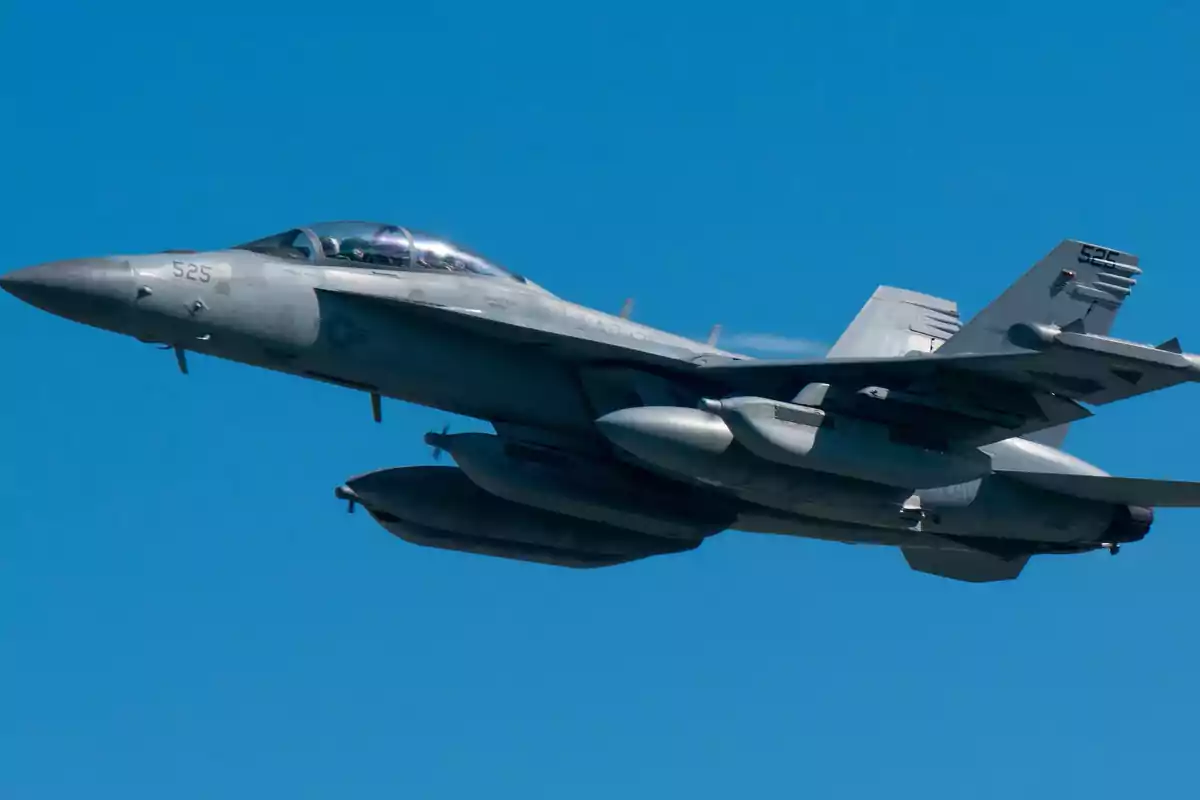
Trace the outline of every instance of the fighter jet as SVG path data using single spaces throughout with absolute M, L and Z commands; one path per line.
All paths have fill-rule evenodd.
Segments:
M 31 266 L 0 277 L 8 293 L 55 315 L 173 349 L 180 370 L 188 373 L 188 353 L 204 354 L 362 391 L 379 421 L 386 397 L 487 421 L 495 432 L 429 433 L 426 442 L 456 463 L 394 467 L 350 477 L 334 491 L 352 510 L 359 505 L 390 533 L 412 544 L 566 567 L 602 567 L 692 550 L 717 533 L 733 530 L 896 547 L 917 571 L 975 583 L 1016 578 L 1033 555 L 1111 551 L 1147 536 L 1157 506 L 1200 506 L 1200 483 L 1116 477 L 1061 450 L 1069 425 L 1091 415 L 1089 408 L 1200 379 L 1200 356 L 1185 354 L 1176 338 L 1154 347 L 1108 336 L 1114 320 L 1141 273 L 1136 255 L 1074 240 L 1064 240 L 965 324 L 952 301 L 895 287 L 879 286 L 825 357 L 799 360 L 756 359 L 668 333 L 634 321 L 572 303 L 523 276 L 445 238 L 391 224 L 347 221 L 307 225 L 232 247 L 78 259 Z

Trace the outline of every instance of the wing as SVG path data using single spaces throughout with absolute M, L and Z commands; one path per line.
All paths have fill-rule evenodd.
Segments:
M 1008 353 L 933 355 L 922 356 L 794 361 L 711 361 L 697 370 L 707 378 L 721 380 L 729 391 L 791 401 L 807 384 L 828 384 L 825 406 L 884 423 L 916 439 L 942 445 L 951 442 L 974 446 L 1025 434 L 1091 416 L 1082 403 L 1100 405 L 1200 379 L 1200 358 L 1180 352 L 1176 340 L 1155 348 L 1107 337 L 1042 326 L 1015 325 L 1008 338 L 1016 343 Z
M 316 288 L 319 298 L 339 298 L 341 302 L 352 303 L 463 330 L 478 336 L 523 347 L 537 348 L 550 356 L 574 363 L 619 363 L 669 370 L 688 365 L 698 352 L 719 353 L 723 351 L 584 308 L 563 303 L 547 308 L 532 307 L 523 312 L 513 304 L 500 303 L 500 307 L 491 307 L 486 296 L 464 296 L 452 302 L 441 302 L 429 297 L 377 295 L 375 287 L 329 285 Z
M 1200 358 L 1183 354 L 1175 340 L 1155 348 L 1102 336 L 1077 319 L 1061 328 L 1049 323 L 1016 323 L 998 334 L 991 352 L 944 352 L 957 337 L 952 302 L 900 290 L 879 290 L 838 343 L 841 352 L 893 352 L 909 340 L 902 331 L 906 327 L 932 346 L 949 335 L 933 354 L 790 361 L 744 359 L 718 352 L 704 355 L 668 337 L 654 341 L 591 325 L 561 309 L 550 314 L 554 324 L 533 314 L 495 315 L 463 295 L 467 308 L 424 300 L 365 295 L 353 287 L 321 288 L 319 292 L 455 325 L 523 347 L 535 347 L 584 369 L 588 394 L 596 403 L 598 416 L 636 394 L 643 404 L 690 404 L 698 393 L 723 392 L 791 400 L 808 384 L 829 384 L 822 405 L 830 410 L 884 423 L 902 438 L 935 446 L 974 446 L 1054 428 L 1092 415 L 1082 403 L 1098 405 L 1165 388 L 1200 377 Z M 597 370 L 606 371 L 603 381 L 588 377 Z

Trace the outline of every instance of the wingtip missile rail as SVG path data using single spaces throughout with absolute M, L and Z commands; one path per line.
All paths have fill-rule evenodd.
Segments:
M 1009 342 L 1023 349 L 1041 351 L 1054 348 L 1134 363 L 1190 371 L 1192 380 L 1200 380 L 1200 356 L 1183 352 L 1178 339 L 1174 337 L 1158 347 L 1111 337 L 1074 331 L 1070 325 L 1062 327 L 1031 323 L 1017 323 L 1010 328 L 1007 335 Z

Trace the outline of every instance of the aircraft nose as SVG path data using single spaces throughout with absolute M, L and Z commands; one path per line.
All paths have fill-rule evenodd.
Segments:
M 0 276 L 0 287 L 19 299 L 47 312 L 76 321 L 111 328 L 129 312 L 135 294 L 133 272 L 128 262 L 115 259 L 97 258 L 58 261 L 22 268 Z

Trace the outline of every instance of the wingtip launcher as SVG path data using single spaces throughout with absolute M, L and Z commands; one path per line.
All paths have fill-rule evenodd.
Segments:
M 1008 338 L 1011 343 L 1024 349 L 1040 351 L 1055 348 L 1076 352 L 1083 356 L 1100 357 L 1106 360 L 1140 364 L 1148 368 L 1158 367 L 1188 370 L 1195 380 L 1200 380 L 1200 356 L 1184 352 L 1177 336 L 1157 346 L 1152 346 L 1106 336 L 1079 332 L 1070 325 L 1061 328 L 1052 325 L 1025 323 L 1018 323 L 1009 329 Z

